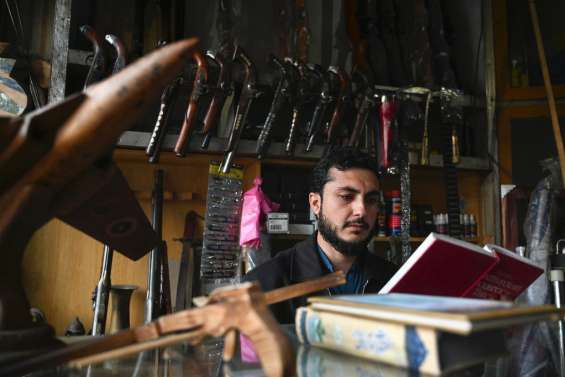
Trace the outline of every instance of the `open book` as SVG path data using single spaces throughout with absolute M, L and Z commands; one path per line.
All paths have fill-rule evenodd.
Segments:
M 447 236 L 431 233 L 390 280 L 386 284 L 379 293 L 407 293 L 444 296 L 482 298 L 501 300 L 513 300 L 543 273 L 544 269 L 533 262 L 499 246 L 488 244 L 482 248 L 474 244 Z

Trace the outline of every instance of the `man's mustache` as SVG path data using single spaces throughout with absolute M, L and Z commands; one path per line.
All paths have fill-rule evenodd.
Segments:
M 342 229 L 344 229 L 352 225 L 359 226 L 363 227 L 364 229 L 368 229 L 369 227 L 368 223 L 367 223 L 363 220 L 357 220 L 353 221 L 347 221 L 343 224 Z

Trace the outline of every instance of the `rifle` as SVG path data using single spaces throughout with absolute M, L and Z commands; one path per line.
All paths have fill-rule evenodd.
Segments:
M 258 138 L 256 148 L 257 158 L 261 159 L 268 148 L 270 135 L 274 124 L 287 96 L 289 95 L 289 90 L 292 83 L 291 75 L 289 69 L 292 70 L 287 64 L 281 61 L 272 54 L 269 59 L 276 65 L 280 72 L 280 78 L 275 91 L 273 100 L 262 130 Z
M 85 80 L 84 87 L 85 88 L 94 83 L 100 81 L 104 77 L 106 70 L 106 58 L 105 53 L 102 47 L 102 41 L 98 34 L 90 25 L 84 25 L 80 27 L 81 33 L 92 43 L 94 54 L 92 62 Z
M 230 71 L 231 65 L 226 64 L 222 56 L 211 51 L 207 51 L 206 56 L 217 64 L 219 68 L 218 80 L 215 87 L 209 87 L 209 89 L 213 94 L 212 98 L 203 121 L 203 138 L 201 144 L 201 149 L 207 149 L 212 135 L 212 131 L 217 121 L 218 115 L 221 111 L 224 105 L 226 99 L 230 91 Z
M 175 152 L 178 157 L 186 157 L 186 150 L 191 129 L 196 117 L 198 109 L 198 103 L 201 97 L 205 92 L 208 79 L 208 68 L 206 60 L 203 54 L 199 51 L 195 51 L 192 57 L 196 60 L 197 68 L 195 78 L 189 101 L 187 110 L 181 130 L 174 149 Z
M 359 147 L 360 137 L 362 133 L 366 126 L 369 114 L 372 108 L 375 103 L 373 90 L 370 87 L 365 89 L 365 94 L 359 107 L 353 130 L 349 139 L 347 145 L 351 147 Z M 370 141 L 371 139 L 367 140 Z
M 109 293 L 111 286 L 111 275 L 113 255 L 113 250 L 108 245 L 104 245 L 104 247 L 100 277 L 97 285 L 94 290 L 94 311 L 91 335 L 101 335 L 105 333 L 105 329 L 107 316 Z
M 333 99 L 331 92 L 331 87 L 328 75 L 322 71 L 320 66 L 312 64 L 309 64 L 307 67 L 317 78 L 321 82 L 318 101 L 315 107 L 310 121 L 307 126 L 305 145 L 305 151 L 310 152 L 311 151 L 318 133 L 322 130 L 322 126 L 325 119 L 326 110 Z
M 158 163 L 161 149 L 169 123 L 168 121 L 171 110 L 174 106 L 174 103 L 177 97 L 178 89 L 182 82 L 182 77 L 179 76 L 165 88 L 161 96 L 161 101 L 159 113 L 155 125 L 148 145 L 146 149 L 146 155 L 149 156 L 148 162 L 152 164 Z
M 329 74 L 338 84 L 338 90 L 336 95 L 334 96 L 335 100 L 335 105 L 333 113 L 326 132 L 326 144 L 331 144 L 333 137 L 334 132 L 340 122 L 343 115 L 344 100 L 346 99 L 349 82 L 349 78 L 347 74 L 344 70 L 337 66 L 331 66 L 327 69 Z
M 116 36 L 112 34 L 106 34 L 105 39 L 108 43 L 112 45 L 116 52 L 116 58 L 113 67 L 112 74 L 116 73 L 125 67 L 126 63 L 126 49 L 122 41 Z
M 182 248 L 179 271 L 175 304 L 175 312 L 190 308 L 192 303 L 195 263 L 193 244 L 197 226 L 198 219 L 200 216 L 195 212 L 191 210 L 185 216 L 185 220 L 183 236 L 181 239 L 175 239 L 182 242 Z
M 163 264 L 167 263 L 166 256 L 166 246 L 162 238 L 163 193 L 163 170 L 159 169 L 155 171 L 155 179 L 153 192 L 152 225 L 155 232 L 160 240 L 157 246 L 150 252 L 147 279 L 147 290 L 145 310 L 145 323 L 151 322 L 163 314 L 164 314 L 161 303 L 166 300 L 161 299 L 161 295 L 166 295 L 163 290 L 164 287 L 162 275 Z
M 291 124 L 287 138 L 284 144 L 284 150 L 289 155 L 293 155 L 299 124 L 299 116 L 302 108 L 305 103 L 308 102 L 311 96 L 311 89 L 312 85 L 311 80 L 311 74 L 307 66 L 295 60 L 285 58 L 285 60 L 295 78 L 296 85 L 293 86 L 292 101 L 292 117 Z
M 237 46 L 235 54 L 234 61 L 240 62 L 245 67 L 245 76 L 241 93 L 234 120 L 228 138 L 228 143 L 224 152 L 224 157 L 220 166 L 220 171 L 225 174 L 230 171 L 231 165 L 239 144 L 241 134 L 245 124 L 249 110 L 253 101 L 256 97 L 258 93 L 256 86 L 256 70 L 255 66 L 248 56 L 241 47 Z

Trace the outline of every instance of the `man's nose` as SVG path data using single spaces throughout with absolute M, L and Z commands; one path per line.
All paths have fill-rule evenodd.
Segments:
M 367 210 L 365 201 L 362 198 L 358 198 L 352 202 L 353 210 L 353 215 L 356 217 L 364 217 L 366 214 Z

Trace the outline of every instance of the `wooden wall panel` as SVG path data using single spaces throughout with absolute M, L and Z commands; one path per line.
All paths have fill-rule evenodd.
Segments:
M 91 293 L 97 282 L 100 270 L 103 245 L 58 220 L 53 220 L 36 233 L 27 247 L 23 264 L 25 288 L 31 305 L 39 308 L 46 314 L 48 321 L 55 327 L 57 335 L 62 335 L 65 329 L 77 315 L 89 331 L 92 322 Z M 155 168 L 165 169 L 164 191 L 182 195 L 192 194 L 192 200 L 166 200 L 164 205 L 163 238 L 167 242 L 170 260 L 178 262 L 180 258 L 181 244 L 173 239 L 182 237 L 185 214 L 191 209 L 204 216 L 208 174 L 208 164 L 211 159 L 219 160 L 222 156 L 204 155 L 190 155 L 184 159 L 178 159 L 171 153 L 164 153 L 161 159 L 162 163 L 156 166 L 147 164 L 143 151 L 117 150 L 115 156 L 117 162 L 135 193 L 144 198 L 139 200 L 149 219 L 151 214 L 150 194 L 152 189 Z M 134 326 L 142 323 L 146 288 L 147 256 L 134 263 L 116 252 L 114 259 L 112 277 L 112 284 L 133 284 L 141 287 L 133 294 L 131 321 Z M 242 159 L 235 161 L 245 166 L 244 188 L 250 188 L 255 177 L 260 175 L 260 164 L 255 159 Z

